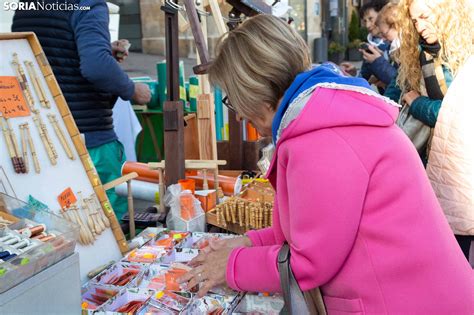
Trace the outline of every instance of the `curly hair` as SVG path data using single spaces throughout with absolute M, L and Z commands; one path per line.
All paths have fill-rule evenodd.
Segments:
M 439 57 L 443 65 L 447 67 L 454 76 L 467 59 L 473 52 L 473 37 L 472 33 L 473 25 L 469 10 L 465 10 L 468 6 L 466 0 L 438 0 L 439 3 L 433 7 L 433 13 L 435 17 L 437 34 L 441 48 Z M 398 23 L 401 38 L 399 74 L 397 78 L 397 83 L 404 93 L 413 90 L 420 92 L 420 84 L 422 77 L 422 73 L 419 58 L 420 51 L 419 46 L 420 37 L 411 18 L 409 9 L 411 5 L 415 0 L 400 0 L 398 11 L 399 16 Z
M 395 28 L 398 32 L 398 5 L 394 3 L 389 3 L 383 7 L 380 11 L 377 17 L 375 24 L 378 26 L 381 24 L 385 23 L 388 27 L 393 28 Z

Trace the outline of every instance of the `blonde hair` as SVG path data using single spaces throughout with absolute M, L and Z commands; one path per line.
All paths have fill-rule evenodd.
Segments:
M 216 57 L 209 69 L 209 78 L 211 83 L 219 86 L 225 91 L 232 106 L 245 117 L 261 116 L 260 108 L 264 103 L 269 104 L 275 111 L 280 99 L 298 74 L 309 69 L 311 65 L 308 47 L 300 35 L 282 20 L 270 15 L 259 15 L 246 20 L 237 28 L 225 34 L 220 38 L 216 47 Z
M 390 28 L 392 28 L 398 31 L 398 27 L 397 23 L 398 19 L 398 13 L 397 11 L 398 5 L 394 3 L 388 3 L 388 4 L 384 6 L 378 14 L 375 25 L 379 26 L 381 24 L 385 24 Z
M 451 72 L 454 77 L 459 69 L 473 52 L 472 39 L 472 21 L 469 15 L 469 10 L 466 10 L 467 4 L 465 0 L 438 0 L 438 2 L 433 8 L 433 13 L 435 17 L 437 34 L 441 49 L 439 57 L 441 61 Z M 420 92 L 420 84 L 422 77 L 421 68 L 419 58 L 419 43 L 420 37 L 412 21 L 409 10 L 411 5 L 415 0 L 401 0 L 398 7 L 399 17 L 398 21 L 401 38 L 399 74 L 397 78 L 397 83 L 404 92 L 412 90 Z

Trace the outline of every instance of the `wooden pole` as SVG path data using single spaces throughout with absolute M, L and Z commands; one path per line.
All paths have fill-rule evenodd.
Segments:
M 200 159 L 205 160 L 209 160 L 214 159 L 213 154 L 212 143 L 211 120 L 210 95 L 208 94 L 203 94 L 198 96 L 197 107 L 198 128 L 199 150 Z
M 164 103 L 164 145 L 166 154 L 165 158 L 166 164 L 165 180 L 168 185 L 177 183 L 179 179 L 184 178 L 184 134 L 183 103 L 179 99 L 179 45 L 178 38 L 179 34 L 177 9 L 166 3 L 161 8 L 165 13 L 166 56 L 167 68 L 167 102 Z
M 164 203 L 165 189 L 165 187 L 163 175 L 163 168 L 159 168 L 158 170 L 159 174 L 159 189 L 160 207 L 160 211 L 161 213 L 165 213 L 166 211 Z
M 129 180 L 125 183 L 127 183 L 127 192 L 128 206 L 129 218 L 130 238 L 132 239 L 134 238 L 136 233 L 135 226 L 134 211 L 133 200 L 132 191 L 131 180 Z
M 217 1 L 218 0 L 209 0 L 209 4 L 211 8 L 212 15 L 216 24 L 218 32 L 220 36 L 226 33 L 227 31 L 219 5 Z

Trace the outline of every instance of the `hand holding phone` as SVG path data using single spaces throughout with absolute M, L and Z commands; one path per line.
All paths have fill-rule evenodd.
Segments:
M 373 54 L 371 50 L 369 48 L 369 44 L 365 42 L 364 42 L 360 44 L 359 48 L 364 50 L 365 51 L 370 54 Z

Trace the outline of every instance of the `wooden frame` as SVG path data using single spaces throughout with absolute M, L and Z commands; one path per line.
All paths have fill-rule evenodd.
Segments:
M 30 32 L 21 32 L 17 33 L 12 33 L 0 34 L 0 40 L 17 40 L 26 39 L 30 46 L 41 71 L 37 76 L 43 76 L 50 91 L 56 103 L 59 112 L 67 130 L 67 134 L 71 137 L 73 145 L 76 149 L 85 171 L 96 194 L 103 210 L 109 220 L 110 220 L 112 232 L 122 254 L 128 252 L 129 248 L 126 240 L 100 180 L 97 174 L 93 163 L 88 153 L 86 146 L 82 140 L 78 129 L 72 117 L 71 113 L 47 59 L 43 51 L 38 39 L 34 33 Z

